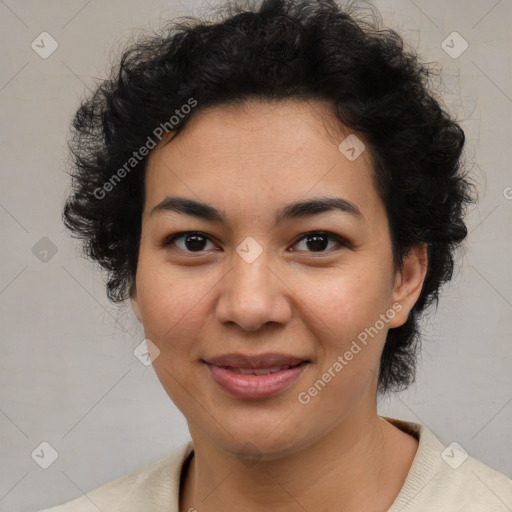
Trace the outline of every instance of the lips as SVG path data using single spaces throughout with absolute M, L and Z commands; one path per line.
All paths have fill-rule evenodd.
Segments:
M 239 354 L 230 354 L 209 358 L 205 362 L 214 366 L 235 368 L 240 369 L 264 369 L 281 368 L 295 366 L 303 362 L 308 361 L 307 359 L 284 354 L 270 353 L 252 356 Z
M 225 391 L 236 398 L 252 400 L 266 398 L 279 394 L 293 385 L 298 379 L 310 361 L 303 358 L 282 354 L 264 354 L 252 356 L 237 354 L 228 354 L 222 356 L 214 357 L 204 360 L 214 381 Z
M 267 368 L 247 368 L 227 367 L 223 367 L 228 370 L 245 375 L 266 375 L 271 373 L 275 373 L 286 370 L 287 370 L 298 365 L 284 365 L 282 366 Z

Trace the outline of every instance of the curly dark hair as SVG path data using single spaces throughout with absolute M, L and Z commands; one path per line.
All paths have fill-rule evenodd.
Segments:
M 428 268 L 422 291 L 405 325 L 389 330 L 380 363 L 378 392 L 405 389 L 414 379 L 419 343 L 418 317 L 430 304 L 437 303 L 441 285 L 452 278 L 455 250 L 468 233 L 463 219 L 467 205 L 473 201 L 472 188 L 462 156 L 465 139 L 463 130 L 434 96 L 430 78 L 438 73 L 420 61 L 415 51 L 404 48 L 403 39 L 394 30 L 381 28 L 380 14 L 373 8 L 367 20 L 352 3 L 343 6 L 332 0 L 266 0 L 257 2 L 243 1 L 225 4 L 218 19 L 180 18 L 154 34 L 140 38 L 127 49 L 111 73 L 82 104 L 74 116 L 70 146 L 73 165 L 72 190 L 63 210 L 64 223 L 83 243 L 84 252 L 108 272 L 107 295 L 113 303 L 128 299 L 135 281 L 144 197 L 144 173 L 148 149 L 170 129 L 177 137 L 190 118 L 207 107 L 243 102 L 250 99 L 282 100 L 290 98 L 327 100 L 339 122 L 363 135 L 374 161 L 376 186 L 387 210 L 396 268 L 401 268 L 403 255 L 419 244 L 427 245 Z

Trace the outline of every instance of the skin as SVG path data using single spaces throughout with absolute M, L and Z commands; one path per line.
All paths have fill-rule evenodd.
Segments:
M 336 125 L 327 103 L 316 101 L 289 100 L 277 102 L 253 100 L 244 105 L 215 107 L 197 113 L 177 139 L 155 149 L 149 157 L 138 266 L 131 305 L 146 334 L 161 352 L 152 364 L 166 392 L 186 417 L 195 449 L 189 469 L 183 476 L 179 510 L 195 509 L 204 512 L 233 509 L 249 511 L 385 511 L 391 506 L 404 482 L 417 449 L 417 441 L 377 415 L 376 398 L 378 366 L 388 328 L 402 326 L 419 295 L 426 271 L 426 247 L 416 247 L 405 257 L 402 271 L 394 268 L 386 210 L 375 188 L 369 147 L 354 161 L 348 160 L 337 147 L 351 131 Z M 202 359 L 234 352 L 253 354 L 275 352 L 295 355 L 311 361 L 294 385 L 277 396 L 255 401 L 231 397 L 213 380 Z M 365 328 L 371 326 L 395 304 L 403 309 L 305 406 L 296 399 L 324 374 Z M 360 217 L 336 210 L 275 224 L 275 211 L 293 201 L 327 196 L 344 198 L 357 206 Z M 204 201 L 225 213 L 227 224 L 199 219 L 171 211 L 150 211 L 169 195 Z M 325 249 L 311 248 L 303 234 L 312 231 L 328 231 L 349 242 L 341 246 L 332 238 Z M 264 250 L 254 262 L 248 263 L 236 253 L 237 246 L 250 235 Z M 182 237 L 167 246 L 162 245 L 171 235 L 196 230 L 209 237 L 199 253 Z

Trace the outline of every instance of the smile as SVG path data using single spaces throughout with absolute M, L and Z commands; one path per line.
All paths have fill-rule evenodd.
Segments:
M 240 399 L 253 400 L 268 398 L 280 394 L 293 385 L 298 381 L 305 368 L 309 365 L 309 361 L 302 361 L 293 365 L 286 365 L 261 368 L 250 367 L 250 368 L 226 366 L 218 366 L 206 363 L 212 377 L 215 382 L 226 392 L 230 395 Z
M 270 368 L 246 368 L 226 367 L 227 370 L 245 375 L 266 375 L 270 373 L 275 373 L 289 369 L 295 366 L 286 365 L 286 366 Z

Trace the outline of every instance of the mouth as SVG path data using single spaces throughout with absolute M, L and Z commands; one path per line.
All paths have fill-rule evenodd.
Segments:
M 227 370 L 244 375 L 266 375 L 279 372 L 288 370 L 307 363 L 305 361 L 294 365 L 286 365 L 268 368 L 244 368 L 228 366 L 222 367 L 220 368 L 225 368 Z
M 202 362 L 207 366 L 214 381 L 226 392 L 230 395 L 240 399 L 253 400 L 271 397 L 281 393 L 296 383 L 305 369 L 311 362 L 310 360 L 281 354 L 267 354 L 256 356 L 248 356 L 232 354 L 209 359 Z

